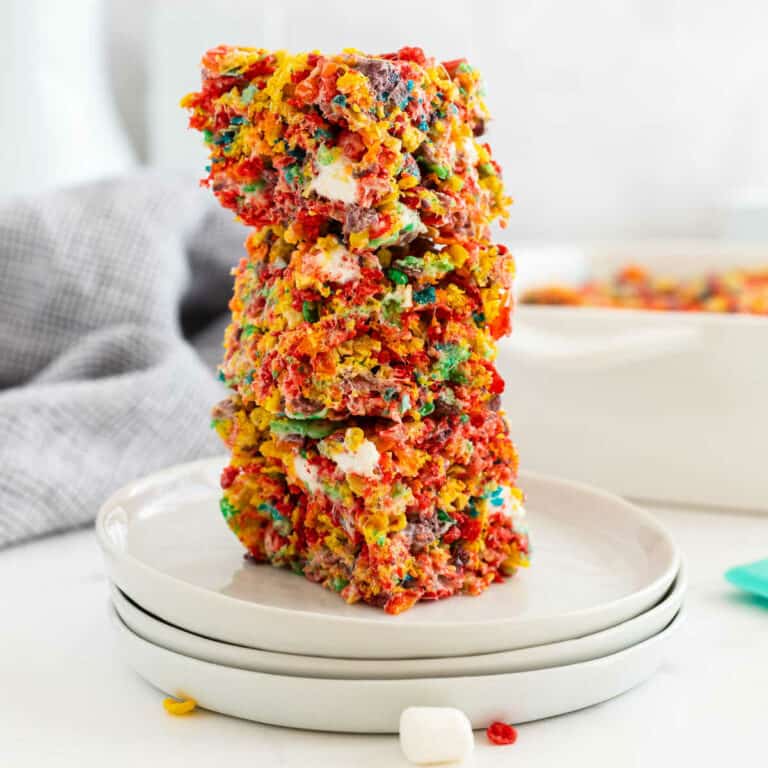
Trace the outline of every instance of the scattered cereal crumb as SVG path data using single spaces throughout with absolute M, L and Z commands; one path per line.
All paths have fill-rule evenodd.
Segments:
M 517 731 L 513 726 L 502 722 L 496 721 L 489 726 L 486 733 L 489 741 L 495 745 L 507 745 L 514 744 L 517 739 Z
M 178 699 L 169 697 L 163 700 L 163 705 L 167 713 L 176 716 L 181 716 L 189 714 L 197 708 L 197 702 L 191 698 Z

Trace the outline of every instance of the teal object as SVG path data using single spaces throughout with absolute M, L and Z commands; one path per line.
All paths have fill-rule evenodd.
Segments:
M 768 559 L 766 559 L 749 564 L 732 568 L 725 573 L 725 578 L 734 585 L 744 590 L 768 599 Z

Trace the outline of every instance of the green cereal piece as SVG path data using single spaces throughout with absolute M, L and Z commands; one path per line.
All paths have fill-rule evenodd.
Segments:
M 317 153 L 317 160 L 320 165 L 326 166 L 331 164 L 334 159 L 334 155 L 332 151 L 324 144 L 319 146 Z
M 481 176 L 490 176 L 497 175 L 494 166 L 489 162 L 478 165 L 478 170 Z
M 457 370 L 459 365 L 469 359 L 470 355 L 470 351 L 455 344 L 437 344 L 436 347 L 440 354 L 439 361 L 433 366 L 434 374 L 437 379 L 442 380 L 458 381 L 461 376 L 459 371 Z
M 304 300 L 302 306 L 302 315 L 305 320 L 310 323 L 316 323 L 319 319 L 319 311 L 317 302 Z
M 284 168 L 283 173 L 287 183 L 290 185 L 299 184 L 299 185 L 303 184 L 305 180 L 301 167 L 297 164 L 294 164 Z
M 433 402 L 428 402 L 421 406 L 418 413 L 422 416 L 426 416 L 434 412 L 435 406 Z
M 238 511 L 225 496 L 220 499 L 220 510 L 225 520 L 229 521 L 232 517 L 238 514 Z
M 424 258 L 410 255 L 398 260 L 394 262 L 396 267 L 401 267 L 420 271 L 424 269 Z
M 315 439 L 321 439 L 327 436 L 336 430 L 337 425 L 332 422 L 310 419 L 275 419 L 270 424 L 270 430 L 273 434 L 286 436 L 287 435 L 298 435 Z
M 440 259 L 434 261 L 427 265 L 426 269 L 426 273 L 431 276 L 444 274 L 454 270 L 456 265 L 445 259 Z
M 395 283 L 399 285 L 406 285 L 408 282 L 408 276 L 399 270 L 394 268 L 387 269 L 387 276 Z
M 446 180 L 453 174 L 450 168 L 446 166 L 437 164 L 431 164 L 427 167 L 441 180 Z

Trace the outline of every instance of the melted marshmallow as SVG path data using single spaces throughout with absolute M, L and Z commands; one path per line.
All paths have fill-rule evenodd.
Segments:
M 504 486 L 502 490 L 502 497 L 503 501 L 502 508 L 502 512 L 516 523 L 521 521 L 525 518 L 526 512 L 523 505 L 517 498 L 513 497 L 508 487 Z
M 413 223 L 415 226 L 413 230 L 409 230 L 409 232 L 422 233 L 428 230 L 421 220 L 417 211 L 402 204 L 399 211 L 400 219 L 400 229 L 401 231 Z
M 374 444 L 366 439 L 353 451 L 342 445 L 336 443 L 331 450 L 324 442 L 319 445 L 320 451 L 323 455 L 335 462 L 341 471 L 348 474 L 354 474 L 366 477 L 372 477 L 377 469 L 380 455 Z
M 473 166 L 477 164 L 479 157 L 473 139 L 467 137 L 464 141 L 462 147 L 463 153 L 466 159 L 467 164 Z
M 412 292 L 412 287 L 409 283 L 408 285 L 398 285 L 395 290 L 390 292 L 385 295 L 383 301 L 390 301 L 396 303 L 400 308 L 405 309 L 411 308 L 413 305 Z
M 324 280 L 345 284 L 360 278 L 360 267 L 358 258 L 341 244 L 329 251 L 323 252 L 318 261 L 318 268 Z
M 316 192 L 320 196 L 333 201 L 338 201 L 350 204 L 356 201 L 358 188 L 357 181 L 352 175 L 352 163 L 345 158 L 340 157 L 325 165 L 319 164 L 317 174 L 310 182 L 309 189 Z
M 319 481 L 317 468 L 309 464 L 307 460 L 299 456 L 294 456 L 294 472 L 296 476 L 306 487 L 311 494 L 321 489 L 321 485 Z

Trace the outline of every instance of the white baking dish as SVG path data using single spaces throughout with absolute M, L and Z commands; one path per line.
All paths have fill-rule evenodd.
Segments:
M 498 366 L 507 383 L 504 402 L 523 467 L 597 484 L 622 494 L 645 499 L 768 511 L 768 318 L 754 316 L 535 306 L 518 306 L 513 336 L 500 344 Z M 588 276 L 605 276 L 630 261 L 669 275 L 693 275 L 732 267 L 768 264 L 768 246 L 726 245 L 695 240 L 582 248 L 518 248 L 518 290 L 555 278 L 573 283 Z

